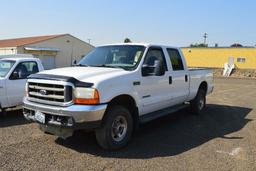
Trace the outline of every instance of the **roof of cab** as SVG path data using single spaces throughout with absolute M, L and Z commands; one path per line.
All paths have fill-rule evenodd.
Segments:
M 148 47 L 151 46 L 156 46 L 165 47 L 174 48 L 178 48 L 174 46 L 162 45 L 158 44 L 144 43 L 114 43 L 112 44 L 106 44 L 98 46 L 97 47 L 109 46 L 120 45 L 127 45 L 142 46 Z
M 37 61 L 40 59 L 34 58 L 1 58 L 0 60 L 4 60 L 15 61 L 19 61 L 17 62 L 24 61 Z

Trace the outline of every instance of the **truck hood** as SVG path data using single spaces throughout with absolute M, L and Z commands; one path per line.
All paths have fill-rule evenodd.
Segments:
M 76 78 L 78 80 L 86 82 L 94 82 L 96 78 L 97 78 L 98 81 L 100 76 L 101 77 L 103 79 L 110 76 L 110 75 L 114 76 L 117 75 L 121 75 L 129 72 L 119 68 L 113 68 L 95 67 L 67 67 L 65 68 L 60 68 L 51 70 L 47 70 L 40 72 L 40 74 L 44 74 L 55 75 L 72 77 Z

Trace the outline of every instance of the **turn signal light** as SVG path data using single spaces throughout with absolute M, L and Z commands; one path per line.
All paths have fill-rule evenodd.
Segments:
M 74 99 L 74 103 L 77 104 L 89 105 L 94 104 L 99 104 L 100 102 L 100 98 L 99 93 L 96 89 L 90 88 L 75 88 L 74 93 L 75 98 Z

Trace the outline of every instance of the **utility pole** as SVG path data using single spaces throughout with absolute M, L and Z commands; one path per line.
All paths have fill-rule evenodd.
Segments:
M 206 45 L 206 41 L 208 37 L 208 34 L 206 33 L 205 32 L 203 38 L 204 36 L 204 45 Z
M 91 43 L 91 39 L 89 38 L 87 39 L 89 44 Z

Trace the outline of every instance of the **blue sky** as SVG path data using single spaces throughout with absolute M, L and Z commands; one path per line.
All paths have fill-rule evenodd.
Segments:
M 53 34 L 69 33 L 83 40 L 91 39 L 92 44 L 96 45 L 108 43 L 121 42 L 126 36 L 136 42 L 145 42 L 158 43 L 179 46 L 187 46 L 193 43 L 199 43 L 203 42 L 203 35 L 206 31 L 209 35 L 208 42 L 212 47 L 216 42 L 221 46 L 228 46 L 235 42 L 250 46 L 256 45 L 256 0 L 174 0 L 170 1 L 136 0 L 129 0 L 125 1 L 117 0 L 22 0 L 1 0 L 0 11 L 0 39 L 29 36 Z

